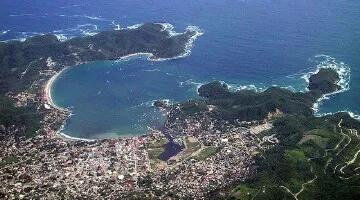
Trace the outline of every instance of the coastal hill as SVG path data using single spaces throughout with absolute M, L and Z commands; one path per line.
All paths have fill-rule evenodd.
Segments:
M 117 60 L 126 55 L 138 53 L 152 53 L 151 59 L 165 59 L 180 56 L 186 52 L 186 46 L 197 31 L 188 30 L 184 33 L 173 35 L 161 24 L 147 23 L 135 29 L 114 30 L 101 32 L 93 36 L 83 37 L 78 37 L 62 42 L 57 39 L 55 35 L 41 35 L 30 38 L 23 42 L 15 41 L 4 43 L 0 43 L 0 95 L 10 91 L 22 91 L 30 86 L 34 81 L 39 79 L 38 75 L 40 70 L 46 70 L 51 69 L 58 70 L 66 66 L 73 66 L 90 61 L 103 60 Z
M 257 148 L 256 173 L 250 178 L 244 181 L 239 181 L 230 185 L 224 189 L 219 189 L 208 194 L 210 199 L 224 198 L 221 194 L 226 193 L 226 199 L 312 199 L 316 198 L 333 199 L 356 199 L 360 196 L 359 187 L 359 166 L 360 122 L 352 118 L 348 113 L 344 112 L 318 117 L 314 116 L 313 105 L 324 95 L 330 94 L 342 89 L 338 84 L 340 80 L 339 74 L 333 69 L 321 69 L 316 73 L 311 75 L 307 92 L 294 92 L 287 89 L 276 87 L 271 87 L 261 93 L 249 90 L 230 91 L 226 84 L 216 81 L 202 85 L 198 90 L 200 96 L 206 98 L 205 100 L 189 100 L 172 106 L 169 112 L 168 119 L 165 125 L 168 133 L 174 137 L 180 137 L 190 135 L 200 138 L 216 136 L 222 138 L 224 134 L 230 130 L 235 134 L 240 130 L 238 127 L 253 127 L 252 123 L 259 124 L 263 120 L 272 124 L 273 128 L 253 134 L 260 143 Z M 158 103 L 160 107 L 169 107 Z M 262 147 L 265 143 L 271 147 Z
M 217 81 L 202 85 L 198 90 L 201 99 L 194 99 L 172 105 L 159 101 L 154 104 L 166 110 L 167 119 L 162 130 L 152 130 L 149 134 L 136 137 L 95 140 L 75 140 L 59 136 L 58 131 L 70 114 L 65 110 L 50 106 L 48 96 L 44 95 L 44 87 L 64 68 L 96 60 L 114 60 L 133 53 L 152 53 L 151 59 L 161 59 L 177 57 L 186 53 L 187 48 L 197 33 L 188 29 L 184 34 L 171 35 L 162 24 L 146 24 L 136 29 L 103 32 L 91 37 L 83 37 L 61 42 L 53 35 L 36 36 L 23 42 L 16 41 L 0 44 L 0 179 L 0 199 L 197 199 L 355 199 L 359 198 L 360 149 L 360 122 L 354 119 L 347 113 L 340 113 L 319 117 L 314 115 L 314 104 L 322 97 L 343 89 L 339 84 L 341 77 L 335 69 L 321 69 L 309 77 L 308 92 L 297 92 L 277 87 L 271 87 L 261 93 L 250 90 L 230 91 L 227 85 Z
M 339 77 L 338 73 L 332 69 L 325 69 L 323 68 L 319 70 L 319 72 L 311 76 L 309 80 L 309 84 L 308 89 L 311 91 L 318 91 L 318 95 L 328 94 L 341 89 L 341 87 L 340 86 L 335 84 L 336 83 L 340 80 Z
M 131 29 L 104 31 L 92 36 L 74 38 L 61 42 L 56 36 L 51 34 L 34 36 L 23 41 L 0 42 L 0 106 L 0 124 L 7 128 L 11 126 L 22 127 L 23 131 L 17 135 L 22 136 L 31 136 L 35 135 L 35 131 L 40 129 L 44 124 L 40 125 L 40 121 L 47 115 L 51 115 L 51 124 L 50 129 L 43 132 L 55 131 L 59 129 L 68 114 L 69 113 L 55 114 L 51 114 L 52 111 L 44 109 L 43 105 L 47 100 L 46 94 L 44 94 L 44 88 L 48 81 L 66 67 L 75 66 L 88 62 L 102 60 L 116 60 L 128 55 L 140 53 L 147 53 L 151 54 L 150 60 L 169 59 L 182 56 L 188 53 L 189 47 L 199 32 L 190 28 L 183 33 L 178 33 L 174 34 L 165 24 L 147 23 L 136 28 Z
M 319 72 L 311 76 L 309 81 L 308 92 L 294 92 L 287 89 L 276 87 L 271 87 L 262 92 L 257 92 L 250 90 L 240 90 L 232 93 L 228 88 L 226 84 L 216 81 L 202 85 L 198 90 L 199 96 L 207 98 L 207 100 L 200 100 L 192 103 L 188 101 L 180 106 L 184 107 L 180 110 L 186 110 L 183 115 L 190 115 L 202 111 L 207 111 L 209 106 L 213 107 L 211 114 L 215 117 L 221 119 L 247 121 L 266 119 L 268 116 L 277 111 L 286 114 L 299 114 L 309 116 L 313 114 L 313 105 L 321 96 L 340 90 L 342 88 L 337 83 L 340 79 L 336 71 L 332 69 L 320 69 Z M 178 113 L 168 120 L 171 121 L 183 114 Z M 185 118 L 187 116 L 181 116 Z

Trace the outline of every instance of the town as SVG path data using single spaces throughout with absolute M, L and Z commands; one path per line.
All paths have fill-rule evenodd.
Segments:
M 62 197 L 67 198 L 104 198 L 108 199 L 123 198 L 193 198 L 202 199 L 209 196 L 212 192 L 217 191 L 244 180 L 256 172 L 255 160 L 260 151 L 269 148 L 277 143 L 276 139 L 264 141 L 260 138 L 262 132 L 271 129 L 272 125 L 267 121 L 242 122 L 235 125 L 214 119 L 205 114 L 167 124 L 169 128 L 164 132 L 152 129 L 150 134 L 131 138 L 118 138 L 89 141 L 73 140 L 65 138 L 58 134 L 49 126 L 59 120 L 64 120 L 65 115 L 63 111 L 51 108 L 52 112 L 46 115 L 45 129 L 36 136 L 28 139 L 12 137 L 19 130 L 15 127 L 3 131 L 1 143 L 0 180 L 3 184 L 0 187 L 0 198 L 11 199 L 30 199 Z M 181 150 L 165 160 L 162 155 L 166 153 L 168 145 L 181 145 Z M 206 128 L 199 125 L 209 124 Z M 222 127 L 211 124 L 223 124 Z M 169 107 L 176 109 L 177 105 Z

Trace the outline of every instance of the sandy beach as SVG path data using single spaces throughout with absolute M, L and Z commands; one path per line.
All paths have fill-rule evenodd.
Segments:
M 46 104 L 53 108 L 54 109 L 60 111 L 67 112 L 71 113 L 71 111 L 65 108 L 59 106 L 55 104 L 52 98 L 51 89 L 54 82 L 64 71 L 70 68 L 71 67 L 64 67 L 63 69 L 58 72 L 47 81 L 45 86 L 44 88 L 44 92 L 46 100 Z M 135 57 L 142 56 L 146 56 L 148 60 L 153 61 L 162 61 L 167 60 L 169 59 L 159 58 L 152 58 L 155 56 L 151 53 L 138 52 L 140 53 L 135 53 L 126 55 L 119 58 L 117 61 L 132 59 Z M 61 127 L 56 133 L 57 136 L 66 140 L 76 140 L 89 141 L 93 141 L 97 139 L 91 139 L 79 138 L 67 135 L 62 132 L 63 129 L 65 125 L 65 121 L 64 121 Z M 134 137 L 129 135 L 122 138 L 132 138 Z
M 67 109 L 62 108 L 58 106 L 53 102 L 51 94 L 51 88 L 53 83 L 59 76 L 59 75 L 67 69 L 69 68 L 67 67 L 66 67 L 60 71 L 55 75 L 51 77 L 48 81 L 45 86 L 44 93 L 45 91 L 45 96 L 47 101 L 47 105 L 48 104 L 52 107 L 59 110 L 63 111 L 67 111 Z
M 57 110 L 69 112 L 70 111 L 66 109 L 58 106 L 54 103 L 52 98 L 51 95 L 51 89 L 52 85 L 54 82 L 59 76 L 62 73 L 70 67 L 65 67 L 55 75 L 50 78 L 46 84 L 44 90 L 47 103 L 49 105 Z M 89 141 L 93 141 L 95 140 L 80 138 L 78 138 L 67 135 L 61 132 L 62 131 L 65 124 L 65 122 L 64 122 L 60 129 L 57 131 L 56 135 L 65 140 L 76 140 Z

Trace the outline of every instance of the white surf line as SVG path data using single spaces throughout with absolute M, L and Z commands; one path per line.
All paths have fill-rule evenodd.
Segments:
M 120 25 L 121 24 L 115 24 L 115 21 L 112 21 L 112 23 L 115 27 L 114 30 L 121 30 Z
M 24 78 L 23 77 L 27 72 L 30 67 L 34 62 L 42 60 L 44 58 L 39 58 L 41 59 L 31 61 L 25 70 L 25 71 L 22 72 L 21 75 L 20 79 Z
M 62 108 L 56 105 L 53 100 L 51 94 L 51 88 L 53 83 L 63 72 L 69 68 L 70 67 L 64 67 L 63 69 L 58 72 L 48 80 L 45 86 L 44 91 L 46 97 L 47 103 L 48 104 L 54 108 L 58 110 L 63 111 L 69 112 L 71 113 L 69 109 L 65 108 Z
M 147 56 L 147 60 L 152 61 L 165 61 L 177 59 L 189 56 L 194 45 L 195 40 L 200 36 L 204 34 L 203 30 L 195 26 L 190 25 L 186 28 L 185 32 L 181 33 L 177 33 L 172 29 L 174 28 L 171 24 L 165 23 L 154 23 L 160 25 L 163 27 L 162 31 L 166 31 L 169 33 L 169 37 L 173 37 L 174 36 L 188 33 L 190 31 L 194 32 L 194 35 L 191 36 L 186 43 L 184 47 L 184 52 L 180 55 L 174 57 L 168 58 L 155 58 L 154 54 L 152 53 L 146 52 L 142 52 L 131 54 L 126 55 L 118 58 L 116 61 L 122 60 L 123 61 L 127 61 L 127 59 L 130 59 L 136 56 L 144 55 Z M 136 29 L 142 26 L 144 24 L 138 24 L 136 25 L 130 26 L 126 29 Z M 112 23 L 115 27 L 116 26 L 115 30 L 121 30 L 119 25 L 115 24 L 114 20 Z
M 328 99 L 333 95 L 347 91 L 350 89 L 349 83 L 350 83 L 351 72 L 351 68 L 344 63 L 342 62 L 337 62 L 335 58 L 331 58 L 333 57 L 326 55 L 322 54 L 320 55 L 316 55 L 315 58 L 323 58 L 326 60 L 319 62 L 317 61 L 318 64 L 315 71 L 311 72 L 308 73 L 303 75 L 302 78 L 308 83 L 311 76 L 318 73 L 321 69 L 332 69 L 336 71 L 339 77 L 339 79 L 335 84 L 341 87 L 340 88 L 340 89 L 330 93 L 322 95 L 318 100 L 314 103 L 312 108 L 314 111 L 315 116 L 322 116 L 325 114 L 320 114 L 318 113 L 320 104 L 323 100 Z M 308 87 L 304 90 L 308 91 Z
M 56 133 L 67 139 L 75 140 L 82 141 L 91 142 L 96 140 L 93 139 L 88 139 L 73 137 L 60 132 Z

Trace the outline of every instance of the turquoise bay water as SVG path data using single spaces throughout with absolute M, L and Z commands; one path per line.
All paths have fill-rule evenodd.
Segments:
M 172 101 L 182 101 L 187 99 L 196 97 L 196 89 L 191 81 L 182 76 L 172 74 L 162 69 L 168 66 L 170 62 L 150 62 L 144 57 L 125 61 L 119 61 L 95 62 L 71 68 L 60 75 L 59 79 L 55 81 L 52 87 L 52 95 L 55 103 L 63 107 L 68 107 L 73 111 L 74 115 L 69 119 L 63 132 L 73 136 L 89 138 L 112 137 L 120 135 L 125 136 L 137 135 L 147 133 L 148 127 L 155 128 L 162 126 L 166 119 L 160 111 L 152 106 L 153 102 L 158 99 L 168 99 Z
M 131 0 L 119 1 L 103 0 L 100 7 L 98 1 L 56 1 L 34 0 L 31 7 L 18 0 L 5 0 L 0 3 L 0 28 L 0 39 L 4 40 L 29 36 L 40 33 L 49 33 L 62 34 L 66 37 L 80 36 L 114 28 L 113 21 L 122 27 L 145 22 L 168 22 L 174 25 L 177 32 L 182 32 L 189 25 L 195 25 L 204 30 L 204 35 L 198 38 L 190 56 L 182 59 L 159 62 L 148 61 L 144 58 L 134 59 L 124 62 L 97 62 L 71 68 L 56 81 L 53 87 L 53 95 L 55 102 L 64 107 L 71 107 L 75 115 L 68 120 L 64 132 L 72 136 L 92 138 L 119 135 L 134 135 L 146 132 L 146 126 L 156 127 L 161 125 L 164 120 L 159 112 L 149 106 L 153 99 L 169 99 L 173 101 L 182 101 L 189 98 L 197 98 L 196 88 L 201 83 L 216 80 L 225 81 L 235 88 L 242 86 L 265 88 L 272 85 L 289 86 L 295 90 L 305 90 L 306 82 L 300 77 L 310 71 L 315 71 L 317 64 L 314 60 L 314 56 L 322 54 L 328 55 L 335 59 L 337 63 L 343 62 L 351 68 L 350 90 L 335 95 L 321 103 L 319 114 L 347 110 L 359 114 L 360 86 L 360 1 L 337 1 L 317 0 L 290 1 L 282 0 L 253 0 L 195 1 L 191 0 L 175 1 L 147 1 Z

